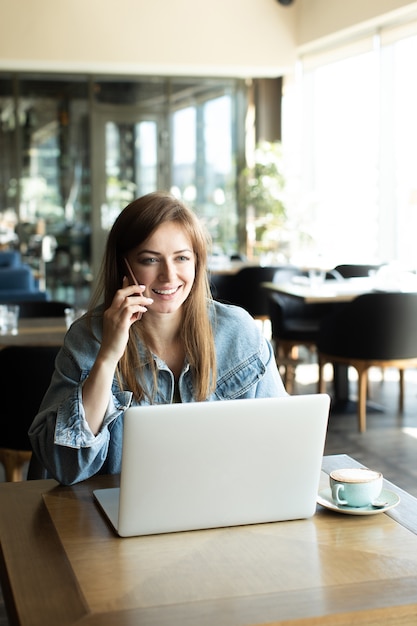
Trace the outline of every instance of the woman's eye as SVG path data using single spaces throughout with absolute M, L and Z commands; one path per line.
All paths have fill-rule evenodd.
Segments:
M 178 260 L 182 262 L 187 261 L 191 260 L 190 259 L 188 256 L 182 255 L 178 257 Z
M 142 259 L 141 263 L 145 265 L 150 265 L 155 263 L 159 260 L 157 258 L 153 257 L 148 257 L 150 258 L 146 258 Z

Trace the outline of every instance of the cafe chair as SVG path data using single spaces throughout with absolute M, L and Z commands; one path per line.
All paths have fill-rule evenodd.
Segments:
M 209 277 L 209 281 L 211 293 L 213 298 L 218 301 L 226 303 L 231 303 L 230 299 L 232 294 L 232 283 L 233 275 L 225 273 L 212 273 Z
M 353 278 L 368 277 L 370 272 L 377 271 L 382 266 L 379 264 L 340 264 L 335 267 L 333 271 L 343 278 Z
M 269 291 L 269 314 L 271 325 L 271 337 L 274 347 L 277 364 L 283 371 L 283 381 L 288 393 L 293 393 L 296 373 L 296 367 L 302 362 L 299 358 L 299 347 L 305 347 L 312 353 L 316 353 L 317 342 L 321 318 L 331 310 L 332 305 L 327 303 L 323 304 L 312 304 L 306 303 L 299 299 L 276 292 Z M 292 267 L 277 271 L 275 275 L 275 282 L 281 282 L 291 281 L 294 276 L 304 276 L 305 272 L 300 269 Z
M 63 301 L 53 300 L 47 300 L 45 301 L 24 301 L 17 303 L 19 306 L 19 318 L 32 318 L 36 317 L 45 318 L 50 318 L 65 317 L 65 309 L 73 307 L 73 305 Z
M 55 360 L 60 347 L 8 346 L 0 350 L 0 378 L 2 382 L 3 394 L 0 412 L 0 462 L 4 465 L 6 481 L 22 481 L 24 465 L 31 460 L 32 451 L 28 435 L 28 430 L 38 410 L 53 373 Z
M 357 410 L 358 426 L 360 432 L 366 432 L 366 407 L 368 370 L 372 367 L 391 367 L 399 370 L 400 390 L 399 409 L 402 413 L 404 406 L 404 371 L 409 368 L 417 367 L 417 293 L 385 292 L 387 293 L 369 293 L 361 295 L 337 309 L 321 321 L 319 334 L 317 342 L 319 366 L 319 391 L 323 392 L 325 388 L 323 369 L 326 363 L 341 364 L 354 367 L 358 373 L 358 406 Z
M 371 272 L 377 272 L 384 264 L 342 264 L 335 267 L 333 271 L 343 278 L 341 279 L 350 278 L 362 278 L 369 277 Z M 381 372 L 382 377 L 384 377 L 384 369 L 382 369 Z
M 263 321 L 269 320 L 269 296 L 265 289 L 260 285 L 264 282 L 273 282 L 275 274 L 281 268 L 278 266 L 249 266 L 241 268 L 236 274 L 229 275 L 230 280 L 223 285 L 222 296 L 223 300 L 242 307 L 255 319 Z M 224 288 L 227 283 L 227 290 Z

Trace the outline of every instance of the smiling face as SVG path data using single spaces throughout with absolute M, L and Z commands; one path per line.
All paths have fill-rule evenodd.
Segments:
M 182 226 L 175 222 L 167 222 L 160 225 L 147 240 L 129 252 L 127 259 L 139 284 L 147 286 L 143 295 L 154 299 L 153 304 L 149 306 L 148 312 L 167 313 L 173 313 L 179 309 L 190 293 L 195 277 L 195 256 L 190 238 Z

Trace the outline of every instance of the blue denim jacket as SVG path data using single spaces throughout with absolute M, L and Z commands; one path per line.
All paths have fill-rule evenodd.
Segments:
M 82 398 L 82 385 L 93 365 L 100 346 L 102 317 L 93 317 L 94 338 L 85 319 L 80 319 L 73 323 L 66 335 L 63 346 L 58 355 L 51 383 L 29 432 L 32 447 L 47 469 L 49 474 L 64 484 L 71 484 L 88 478 L 97 473 L 120 473 L 121 463 L 123 417 L 125 409 L 131 405 L 137 404 L 130 391 L 121 390 L 115 378 L 100 433 L 94 435 L 86 422 Z M 217 381 L 215 390 L 208 401 L 261 397 L 273 397 L 287 395 L 276 365 L 272 348 L 248 313 L 239 307 L 213 302 L 210 311 L 215 340 L 217 365 Z M 174 376 L 163 361 L 155 356 L 158 373 L 158 389 L 154 403 L 172 403 L 174 391 Z M 186 362 L 179 379 L 179 390 L 181 402 L 193 402 L 192 376 L 189 366 Z M 151 387 L 152 375 L 149 366 L 145 371 Z M 141 343 L 137 349 L 144 354 Z

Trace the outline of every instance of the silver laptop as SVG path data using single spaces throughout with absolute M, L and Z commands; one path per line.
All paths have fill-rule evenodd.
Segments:
M 330 399 L 326 393 L 286 397 L 133 407 L 125 411 L 120 488 L 94 490 L 94 496 L 118 534 L 123 537 L 308 518 L 315 513 L 322 459 L 326 434 Z

